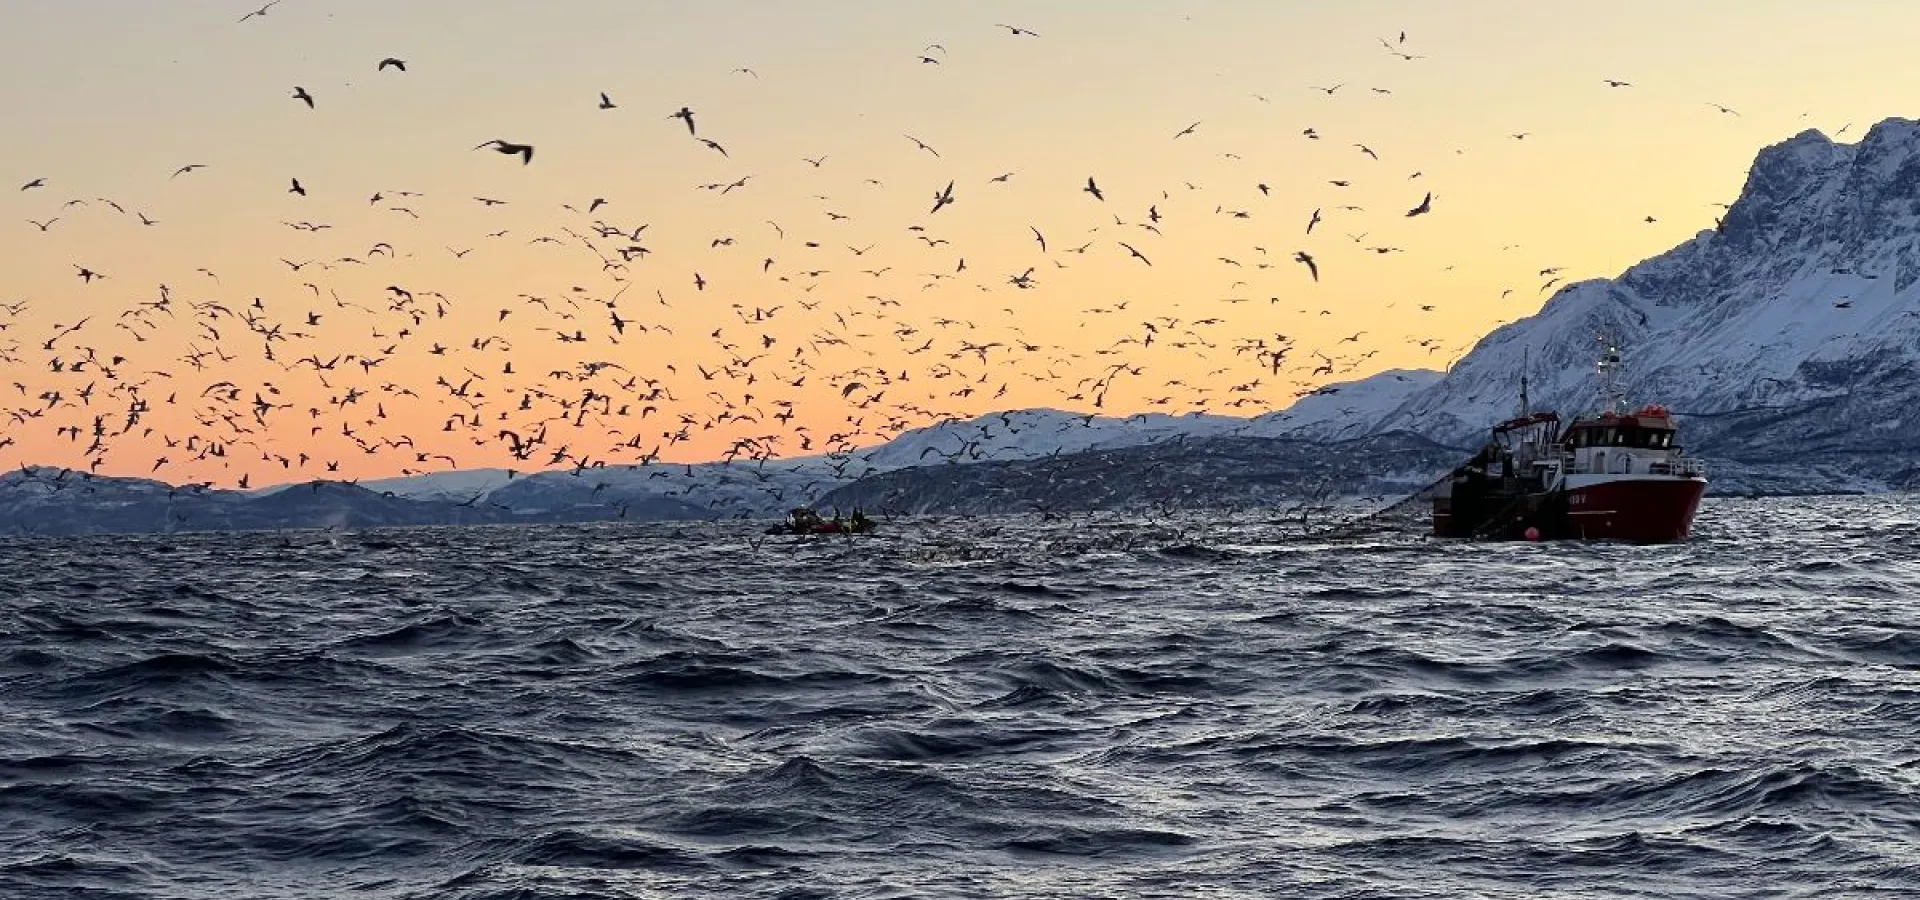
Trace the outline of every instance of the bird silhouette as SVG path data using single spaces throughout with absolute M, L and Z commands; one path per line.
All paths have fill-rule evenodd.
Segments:
M 474 150 L 491 148 L 504 155 L 520 155 L 524 166 L 531 163 L 534 153 L 534 147 L 530 145 L 517 144 L 501 139 L 495 139 L 476 146 Z
M 697 136 L 695 121 L 695 113 L 689 108 L 683 105 L 679 110 L 669 115 L 667 118 L 672 119 L 677 118 L 683 120 L 686 126 L 690 136 Z
M 244 15 L 237 21 L 243 23 L 253 18 L 265 16 L 271 8 L 279 4 L 282 0 L 271 0 L 262 7 Z
M 934 194 L 934 204 L 928 215 L 936 213 L 944 207 L 953 203 L 954 182 L 950 180 L 944 189 Z

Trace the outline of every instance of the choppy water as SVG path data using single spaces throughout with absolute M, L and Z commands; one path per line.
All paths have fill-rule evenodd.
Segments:
M 1882 499 L 1710 502 L 1688 546 L 1458 545 L 1400 537 L 1337 546 L 1282 544 L 1257 520 L 1149 529 L 1121 521 L 905 523 L 879 539 L 775 539 L 751 551 L 742 532 L 711 525 L 176 537 L 0 544 L 0 898 L 1234 897 L 1910 897 L 1920 893 L 1920 574 L 1910 500 Z

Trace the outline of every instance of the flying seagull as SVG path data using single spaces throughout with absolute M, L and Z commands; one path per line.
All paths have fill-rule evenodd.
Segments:
M 929 214 L 936 213 L 945 206 L 954 202 L 953 194 L 954 186 L 954 182 L 950 180 L 949 184 L 941 191 L 936 193 L 934 200 L 934 204 Z
M 516 144 L 504 140 L 496 139 L 476 146 L 475 150 L 487 148 L 491 148 L 504 155 L 512 155 L 517 154 L 522 157 L 523 165 L 530 164 L 535 148 L 531 145 Z
M 402 72 L 407 71 L 406 61 L 391 56 L 380 61 L 377 67 L 377 71 L 382 71 L 390 67 L 394 68 Z
M 262 7 L 245 15 L 238 21 L 242 23 L 254 17 L 264 17 L 271 8 L 281 2 L 281 0 L 272 0 Z
M 683 105 L 681 109 L 669 115 L 667 118 L 678 118 L 684 120 L 690 135 L 697 136 L 694 116 L 696 115 L 691 109 Z
M 917 148 L 928 152 L 937 158 L 940 156 L 936 150 L 919 139 L 911 135 L 902 135 L 916 144 Z

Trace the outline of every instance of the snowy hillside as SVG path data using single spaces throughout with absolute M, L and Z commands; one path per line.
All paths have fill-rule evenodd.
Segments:
M 1393 413 L 1418 393 L 1439 383 L 1443 373 L 1430 370 L 1389 370 L 1357 381 L 1324 387 L 1301 398 L 1285 410 L 1258 416 L 1249 423 L 1244 432 L 1251 436 L 1306 438 L 1325 440 L 1341 440 L 1372 432 L 1374 425 Z
M 1759 153 L 1742 192 L 1717 228 L 1627 270 L 1618 279 L 1585 281 L 1563 288 L 1535 316 L 1504 326 L 1488 335 L 1443 378 L 1369 424 L 1373 433 L 1406 428 L 1452 444 L 1475 440 L 1487 426 L 1513 413 L 1524 358 L 1536 407 L 1571 412 L 1591 409 L 1596 399 L 1594 368 L 1603 331 L 1623 345 L 1630 402 L 1661 402 L 1684 416 L 1693 445 L 1753 434 L 1759 416 L 1771 419 L 1765 437 L 1780 451 L 1822 439 L 1857 450 L 1860 443 L 1920 433 L 1920 417 L 1907 414 L 1920 390 L 1920 122 L 1892 118 L 1873 127 L 1857 145 L 1840 145 L 1811 129 Z
M 484 496 L 506 485 L 516 477 L 525 477 L 502 469 L 476 469 L 451 471 L 414 476 L 362 481 L 359 486 L 378 492 L 389 492 L 407 499 L 465 501 L 477 495 Z
M 1049 409 L 1030 409 L 991 414 L 968 420 L 957 420 L 906 432 L 865 457 L 875 467 L 884 470 L 945 462 L 1008 461 L 1062 453 L 1154 443 L 1179 437 L 1223 434 L 1248 427 L 1248 419 L 1202 414 L 1183 415 L 1143 414 L 1125 417 L 1092 416 Z

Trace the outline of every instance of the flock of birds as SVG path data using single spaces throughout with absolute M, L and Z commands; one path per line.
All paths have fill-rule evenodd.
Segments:
M 860 247 L 843 239 L 850 215 L 827 208 L 814 223 L 758 221 L 747 231 L 703 237 L 705 250 L 758 277 L 744 284 L 705 264 L 651 259 L 652 225 L 608 222 L 620 197 L 564 204 L 565 222 L 547 233 L 496 220 L 465 249 L 339 237 L 329 223 L 298 219 L 277 224 L 317 253 L 313 259 L 280 257 L 288 282 L 264 293 L 227 285 L 208 267 L 164 284 L 124 284 L 104 262 L 73 260 L 74 295 L 53 300 L 0 298 L 1 451 L 63 454 L 72 474 L 134 474 L 201 488 L 428 472 L 482 466 L 588 472 L 695 458 L 747 462 L 826 454 L 851 478 L 873 446 L 909 429 L 993 411 L 1042 389 L 1091 418 L 1117 409 L 1248 415 L 1276 408 L 1370 364 L 1369 326 L 1318 349 L 1229 315 L 1244 302 L 1314 317 L 1339 314 L 1307 299 L 1322 280 L 1341 276 L 1314 247 L 1330 219 L 1367 215 L 1359 206 L 1323 202 L 1280 224 L 1263 212 L 1262 239 L 1217 258 L 1235 276 L 1225 297 L 1187 297 L 1169 315 L 1132 312 L 1124 298 L 1078 309 L 1078 345 L 1024 326 L 1019 297 L 1083 259 L 1152 269 L 1160 237 L 1200 215 L 1243 221 L 1274 188 L 1262 182 L 1206 211 L 1199 186 L 1117 188 L 1090 174 L 1078 188 L 1092 226 L 1065 240 L 1034 223 L 1009 224 L 1031 240 L 1037 255 L 1010 266 L 968 259 L 941 230 L 950 209 L 982 191 L 1012 191 L 1020 173 L 1012 170 L 975 184 L 944 177 L 915 221 L 886 226 L 887 240 L 934 261 L 917 274 L 868 262 L 879 240 Z M 572 283 L 543 295 L 481 296 L 432 291 L 415 279 L 422 260 L 455 267 L 488 242 L 552 247 L 545 265 Z M 150 229 L 165 222 L 108 197 L 70 196 L 56 178 L 29 177 L 15 193 L 55 201 L 27 224 L 43 235 L 109 209 Z M 699 110 L 659 110 L 659 125 L 730 161 Z M 471 147 L 523 168 L 545 160 L 531 142 L 499 136 Z M 384 188 L 366 205 L 417 219 L 437 197 Z M 1394 221 L 1445 215 L 1446 206 L 1432 190 L 1410 187 Z M 320 114 L 330 97 L 308 85 L 288 86 L 288 101 Z M 406 59 L 389 56 L 372 65 L 380 78 L 412 78 Z M 748 190 L 755 174 L 695 186 L 721 196 Z M 900 151 L 943 162 L 939 148 L 907 133 Z M 1417 62 L 1404 32 L 1380 42 L 1399 61 Z M 942 458 L 959 463 L 991 455 L 985 440 Z M 453 201 L 494 213 L 510 201 L 478 195 Z M 1168 132 L 1172 142 L 1202 140 L 1204 120 Z M 280 11 L 276 0 L 238 19 L 253 28 Z M 1044 41 L 1028 28 L 999 23 L 1007 41 Z M 1435 356 L 1463 349 L 1424 337 L 1409 342 Z M 205 177 L 205 163 L 173 167 L 171 181 Z M 1348 233 L 1359 253 L 1401 252 Z M 607 91 L 583 115 L 624 109 Z M 831 154 L 800 159 L 808 172 L 833 169 Z M 945 46 L 923 49 L 920 65 L 943 65 Z M 304 199 L 315 189 L 293 176 L 285 193 Z M 1351 141 L 1356 160 L 1381 158 L 1365 141 Z M 1207 376 L 1160 376 L 1170 353 L 1183 371 Z M 684 322 L 701 314 L 717 317 L 693 333 Z M 407 369 L 432 373 L 431 383 L 394 373 Z M 1346 85 L 1311 87 L 1332 98 Z M 1308 127 L 1302 140 L 1330 138 Z

